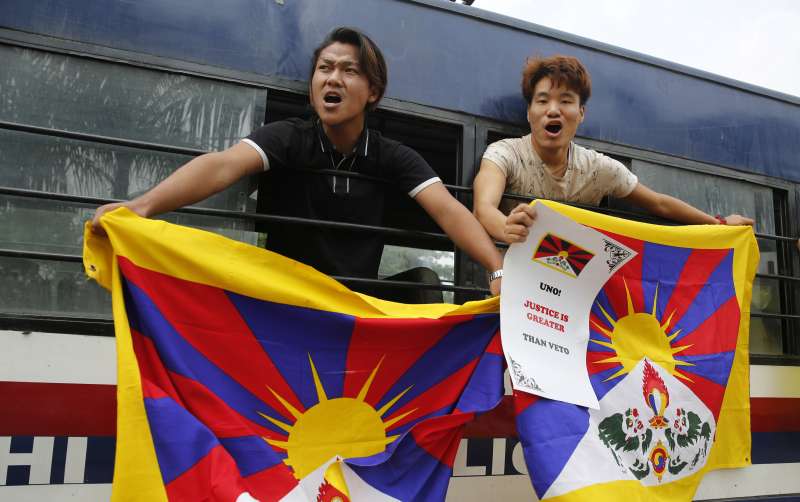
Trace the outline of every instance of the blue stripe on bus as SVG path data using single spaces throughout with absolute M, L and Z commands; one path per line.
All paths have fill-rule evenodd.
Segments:
M 800 463 L 800 432 L 753 432 L 752 437 L 752 464 Z M 112 482 L 115 450 L 115 437 L 109 436 L 87 437 L 87 445 L 84 484 L 103 484 Z M 64 483 L 67 442 L 68 437 L 56 437 L 54 441 L 50 480 L 50 484 L 60 484 Z M 28 485 L 30 481 L 30 465 L 8 465 L 6 472 L 6 486 Z M 470 458 L 470 463 L 476 465 L 484 463 L 491 466 L 491 438 L 469 440 L 474 444 L 469 451 L 470 456 L 487 457 L 482 461 L 477 458 Z M 32 453 L 34 436 L 12 436 L 10 453 Z M 511 468 L 510 455 L 517 438 L 509 438 L 506 454 L 506 474 L 517 474 L 516 470 Z M 779 498 L 778 500 L 796 500 L 789 498 Z
M 752 463 L 757 464 L 782 463 L 791 463 L 800 462 L 800 432 L 752 432 Z

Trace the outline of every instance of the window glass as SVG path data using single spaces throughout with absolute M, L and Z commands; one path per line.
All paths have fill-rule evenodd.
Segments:
M 0 119 L 43 127 L 208 150 L 224 149 L 248 134 L 256 120 L 260 120 L 266 98 L 266 90 L 236 84 L 94 60 L 5 45 L 0 46 Z
M 712 215 L 718 214 L 725 215 L 735 213 L 751 217 L 756 220 L 755 232 L 775 234 L 775 220 L 772 189 L 748 182 L 714 176 L 656 164 L 634 159 L 632 163 L 632 170 L 638 176 L 641 183 L 657 191 L 674 196 Z
M 82 264 L 76 263 L 0 257 L 0 312 L 14 314 L 28 314 L 61 316 L 73 314 L 91 318 L 111 318 L 111 298 L 108 292 L 86 278 Z
M 0 129 L 0 186 L 38 190 L 66 194 L 121 199 L 125 200 L 139 196 L 193 157 L 183 155 L 110 145 Z M 247 206 L 246 186 L 250 183 L 245 180 L 226 191 L 198 204 L 199 206 L 235 210 L 245 210 Z
M 107 292 L 89 285 L 94 283 L 87 279 L 80 264 L 76 263 L 0 257 L 0 313 L 60 315 L 78 314 L 88 316 L 111 316 L 110 303 Z M 20 197 L 0 196 L 0 248 L 39 252 L 80 255 L 82 251 L 83 224 L 90 219 L 94 212 L 94 206 L 72 203 L 64 203 Z M 164 218 L 171 222 L 213 231 L 239 241 L 255 244 L 259 235 L 244 228 L 242 222 L 214 217 L 171 213 Z
M 82 254 L 84 223 L 93 217 L 95 206 L 75 203 L 49 201 L 40 199 L 0 195 L 0 248 L 70 254 Z M 255 232 L 251 231 L 252 223 L 241 220 L 181 213 L 171 213 L 158 218 L 182 225 L 214 231 L 233 239 L 256 245 L 258 236 Z

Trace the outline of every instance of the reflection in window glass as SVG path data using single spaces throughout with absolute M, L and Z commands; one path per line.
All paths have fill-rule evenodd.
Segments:
M 55 137 L 0 129 L 0 185 L 4 186 L 37 190 L 67 194 L 126 199 L 142 191 L 144 186 L 166 177 L 180 165 L 190 160 L 190 156 L 155 152 L 96 143 L 64 139 Z
M 775 234 L 775 226 L 773 196 L 772 189 L 752 183 L 709 175 L 633 159 L 632 170 L 638 176 L 641 183 L 657 191 L 674 196 L 712 215 L 717 214 L 727 215 L 734 213 L 749 216 L 756 220 L 755 232 Z
M 60 316 L 79 313 L 81 317 L 104 318 L 111 318 L 111 301 L 109 293 L 87 278 L 80 263 L 58 262 L 0 257 L 0 312 L 15 314 L 55 315 Z
M 0 120 L 42 127 L 203 150 L 221 150 L 247 135 L 263 115 L 267 93 L 263 89 L 36 50 L 0 45 Z M 142 194 L 189 160 L 190 156 L 0 129 L 0 186 L 95 197 L 127 200 Z M 110 299 L 108 293 L 87 280 L 80 263 L 25 259 L 0 258 L 0 312 L 8 313 L 89 317 L 110 317 Z M 95 206 L 22 197 L 0 196 L 0 247 L 14 250 L 81 254 L 84 223 L 92 217 Z M 254 223 L 243 220 L 170 213 L 165 219 L 187 225 L 208 229 L 247 243 L 256 243 L 258 235 L 251 231 Z M 255 210 L 247 194 L 250 180 L 244 180 L 199 205 L 211 208 L 244 211 Z
M 782 334 L 781 320 L 772 318 L 765 318 L 753 316 L 751 320 L 750 352 L 754 354 L 760 354 L 779 355 L 784 353 L 781 332 Z
M 82 58 L 5 45 L 0 46 L 0 119 L 43 127 L 209 150 L 224 149 L 248 134 L 256 121 L 263 117 L 266 95 L 265 90 L 235 84 Z
M 165 178 L 184 163 L 190 160 L 190 156 L 144 150 L 0 129 L 0 186 L 38 190 L 58 193 L 128 200 L 141 194 Z M 250 180 L 243 180 L 229 189 L 199 204 L 199 206 L 243 211 L 247 205 L 246 187 Z
M 22 197 L 0 196 L 0 248 L 69 254 L 82 254 L 84 224 L 92 218 L 95 208 L 92 206 L 74 203 L 62 203 Z M 252 223 L 241 220 L 224 219 L 219 217 L 195 215 L 179 213 L 170 213 L 162 219 L 183 225 L 214 231 L 230 238 L 251 244 L 257 244 L 258 235 L 250 230 Z
M 454 252 L 385 245 L 382 256 L 378 274 L 381 279 L 418 267 L 425 267 L 431 269 L 436 273 L 443 284 L 453 284 L 454 278 Z M 445 302 L 453 302 L 453 293 L 445 290 L 443 294 Z

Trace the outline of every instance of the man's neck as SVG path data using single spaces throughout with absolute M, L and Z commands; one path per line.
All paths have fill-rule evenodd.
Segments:
M 532 145 L 537 154 L 551 173 L 552 175 L 561 176 L 565 172 L 567 165 L 570 145 L 558 148 L 544 148 L 532 141 Z
M 336 151 L 344 155 L 348 155 L 353 151 L 357 144 L 364 128 L 364 121 L 363 118 L 361 120 L 349 122 L 344 124 L 340 124 L 335 126 L 329 126 L 323 123 L 322 126 L 324 132 Z

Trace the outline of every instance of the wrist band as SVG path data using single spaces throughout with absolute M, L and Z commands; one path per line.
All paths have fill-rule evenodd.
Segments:
M 495 280 L 503 277 L 503 269 L 499 269 L 494 271 L 489 274 L 489 282 L 491 282 Z
M 727 225 L 727 221 L 726 218 L 718 214 L 716 216 L 715 214 L 715 219 L 718 220 L 719 223 L 723 225 Z

